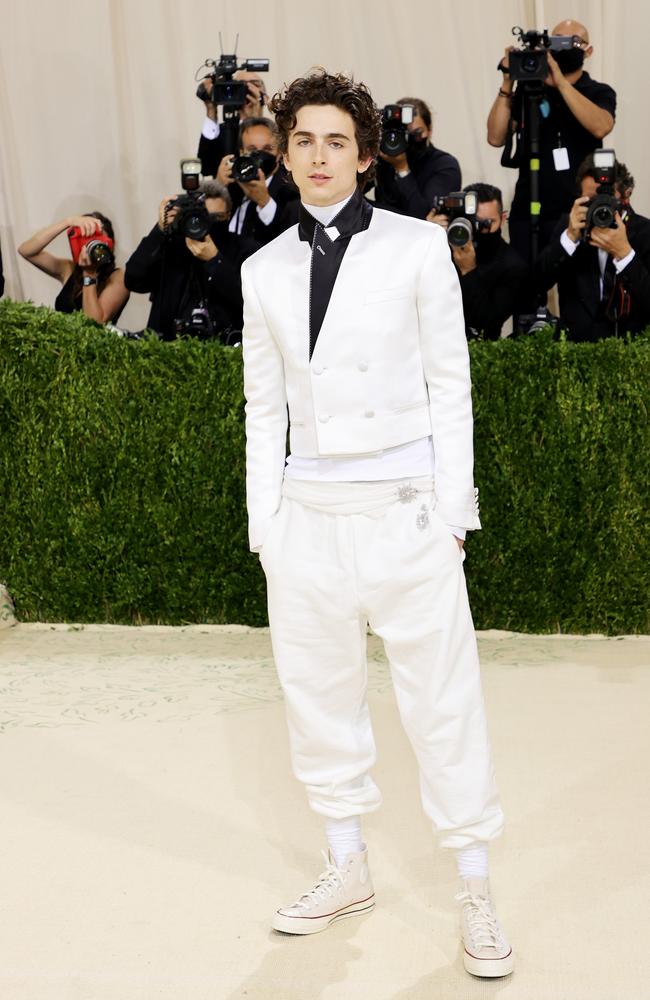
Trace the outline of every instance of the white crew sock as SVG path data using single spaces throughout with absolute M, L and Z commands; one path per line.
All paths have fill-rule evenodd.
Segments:
M 326 822 L 326 832 L 328 843 L 336 864 L 339 868 L 343 867 L 349 854 L 354 853 L 359 853 L 363 848 L 359 815 L 340 819 L 334 819 L 328 818 Z
M 489 844 L 485 841 L 478 841 L 465 848 L 455 850 L 458 873 L 461 879 L 472 878 L 489 878 L 489 872 L 488 849 Z

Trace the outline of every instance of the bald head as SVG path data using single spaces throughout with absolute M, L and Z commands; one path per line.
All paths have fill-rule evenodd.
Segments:
M 561 22 L 552 30 L 551 35 L 575 36 L 579 37 L 588 44 L 589 42 L 589 33 L 587 28 L 579 22 L 567 19 Z

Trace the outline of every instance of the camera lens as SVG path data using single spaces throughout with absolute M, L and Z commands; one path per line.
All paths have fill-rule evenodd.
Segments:
M 599 228 L 609 228 L 613 226 L 614 222 L 614 213 L 611 207 L 607 205 L 602 205 L 595 208 L 592 218 L 592 224 Z
M 465 245 L 472 239 L 473 231 L 472 225 L 466 218 L 457 218 L 449 225 L 447 233 L 448 237 L 448 242 L 453 246 L 461 247 Z
M 114 256 L 110 248 L 104 243 L 100 241 L 92 241 L 87 244 L 87 250 L 88 256 L 93 266 L 97 268 L 114 264 Z
M 402 130 L 396 130 L 392 129 L 384 132 L 380 147 L 381 151 L 390 156 L 395 156 L 405 152 L 407 147 L 406 142 L 406 133 Z
M 200 241 L 204 239 L 209 230 L 209 225 L 206 210 L 199 210 L 197 211 L 190 211 L 185 214 L 183 218 L 183 235 L 188 238 Z
M 523 72 L 530 75 L 537 75 L 541 68 L 541 63 L 538 55 L 528 54 L 522 59 L 521 66 Z

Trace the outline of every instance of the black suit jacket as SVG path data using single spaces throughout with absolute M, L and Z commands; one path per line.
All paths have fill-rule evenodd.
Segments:
M 429 144 L 420 156 L 416 155 L 411 148 L 407 148 L 407 160 L 411 172 L 404 178 L 399 178 L 392 165 L 379 158 L 376 163 L 375 200 L 377 206 L 424 220 L 433 205 L 433 200 L 436 195 L 446 195 L 461 188 L 461 172 L 458 160 L 453 156 Z
M 617 277 L 617 285 L 629 293 L 631 304 L 629 315 L 616 321 L 606 315 L 606 305 L 600 298 L 600 271 L 598 250 L 587 243 L 580 243 L 573 255 L 567 254 L 560 241 L 561 234 L 567 229 L 568 214 L 561 219 L 550 242 L 541 253 L 534 267 L 535 280 L 541 290 L 549 290 L 557 281 L 562 324 L 567 327 L 570 339 L 578 341 L 593 341 L 609 336 L 641 331 L 650 324 L 650 220 L 632 212 L 627 222 L 628 239 L 635 252 L 634 258 Z
M 133 292 L 150 293 L 151 311 L 147 325 L 167 340 L 176 338 L 174 319 L 187 318 L 188 312 L 202 299 L 207 302 L 212 320 L 216 329 L 222 331 L 229 327 L 241 330 L 243 302 L 241 288 L 240 267 L 244 259 L 259 248 L 254 242 L 227 232 L 220 226 L 210 231 L 219 249 L 217 257 L 208 262 L 202 262 L 193 256 L 179 235 L 165 236 L 157 225 L 142 240 L 125 265 L 125 285 Z
M 527 267 L 521 256 L 500 236 L 495 250 L 488 259 L 482 259 L 478 249 L 477 265 L 474 270 L 459 276 L 467 333 L 471 329 L 481 333 L 485 339 L 495 340 L 499 338 L 501 329 L 506 320 L 516 311 L 519 296 L 523 289 L 527 274 Z M 482 237 L 478 236 L 479 245 Z
M 298 214 L 288 212 L 288 207 L 291 202 L 299 202 L 299 192 L 293 183 L 289 180 L 285 169 L 281 164 L 279 169 L 272 177 L 268 187 L 269 194 L 275 200 L 277 207 L 274 218 L 268 226 L 263 223 L 257 212 L 257 205 L 250 201 L 247 207 L 241 236 L 254 240 L 260 245 L 265 245 L 294 223 Z M 229 185 L 234 214 L 241 205 L 245 197 L 245 193 L 238 183 Z

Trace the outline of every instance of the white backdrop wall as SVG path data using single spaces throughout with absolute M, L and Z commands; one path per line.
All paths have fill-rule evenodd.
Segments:
M 502 186 L 508 204 L 516 174 L 500 167 L 500 153 L 486 143 L 486 117 L 501 80 L 495 66 L 511 37 L 511 26 L 550 28 L 567 16 L 586 22 L 595 50 L 586 67 L 593 77 L 611 84 L 618 92 L 618 119 L 610 141 L 637 178 L 635 207 L 650 216 L 650 133 L 646 107 L 650 5 L 637 0 L 573 0 L 570 7 L 559 0 L 403 0 L 399 5 L 385 0 L 330 0 L 323 5 L 281 0 L 0 0 L 0 234 L 8 296 L 52 305 L 59 285 L 16 256 L 15 246 L 40 227 L 73 213 L 101 209 L 115 222 L 120 263 L 155 222 L 159 199 L 178 190 L 180 157 L 195 154 L 204 111 L 195 94 L 194 73 L 205 58 L 219 56 L 219 30 L 228 49 L 239 31 L 239 56 L 269 56 L 268 92 L 317 65 L 350 72 L 369 85 L 379 105 L 406 95 L 423 97 L 434 110 L 434 143 L 460 158 L 464 183 L 481 179 Z M 149 309 L 145 296 L 132 296 L 121 323 L 133 329 L 143 326 Z M 63 256 L 68 252 L 64 235 L 52 247 Z

